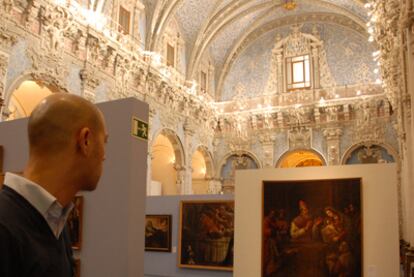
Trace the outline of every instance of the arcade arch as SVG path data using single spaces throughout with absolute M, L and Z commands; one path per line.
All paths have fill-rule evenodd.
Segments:
M 184 156 L 182 144 L 176 134 L 170 130 L 164 129 L 154 138 L 151 148 L 151 190 L 154 190 L 152 194 L 173 195 L 181 193 L 184 185 Z
M 2 113 L 5 115 L 5 120 L 11 120 L 30 116 L 31 113 L 37 104 L 43 99 L 53 93 L 52 89 L 38 81 L 30 80 L 25 80 L 13 91 L 9 97 L 9 99 L 6 110 Z
M 277 168 L 291 168 L 300 167 L 317 166 L 321 166 L 326 165 L 325 158 L 324 160 L 323 156 L 314 150 L 295 150 L 284 153 L 279 160 L 276 165 Z
M 205 194 L 209 193 L 209 184 L 212 179 L 214 175 L 213 168 L 213 162 L 210 154 L 207 148 L 203 146 L 199 146 L 193 154 L 192 157 L 192 162 L 191 166 L 192 170 L 192 188 L 194 194 Z

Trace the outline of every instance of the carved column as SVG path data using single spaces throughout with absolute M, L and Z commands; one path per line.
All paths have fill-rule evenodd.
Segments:
M 276 93 L 282 93 L 285 91 L 284 88 L 284 80 L 283 75 L 284 77 L 283 66 L 283 49 L 278 49 L 275 54 L 276 55 L 277 71 L 277 82 L 276 86 L 277 90 Z
M 183 48 L 185 47 L 185 42 L 183 38 L 179 36 L 178 35 L 176 44 L 175 63 L 176 63 L 175 66 L 176 70 L 181 73 L 182 70 L 181 65 L 182 58 L 183 58 L 181 53 L 182 53 Z
M 260 135 L 259 140 L 261 144 L 263 153 L 263 158 L 262 156 L 263 162 L 263 167 L 266 168 L 273 168 L 274 164 L 274 146 L 275 136 L 269 132 L 268 133 Z
M 193 147 L 192 142 L 195 131 L 195 127 L 187 121 L 184 125 L 184 147 L 185 157 L 186 163 L 183 174 L 183 177 L 185 181 L 181 190 L 181 194 L 191 194 L 193 193 L 192 186 L 192 166 L 191 168 L 192 159 Z
M 177 191 L 182 195 L 188 194 L 192 194 L 192 191 L 189 192 L 188 186 L 188 182 L 186 177 L 187 173 L 186 167 L 181 166 L 179 165 L 175 165 L 174 167 L 176 170 L 177 174 L 177 178 L 176 183 Z M 191 182 L 191 178 L 190 179 L 190 183 Z M 191 172 L 190 175 L 190 176 L 191 177 Z
M 151 169 L 152 163 L 152 156 L 151 149 L 148 149 L 147 158 L 147 174 L 146 191 L 147 195 L 150 195 L 151 191 L 152 179 L 152 173 Z M 151 145 L 150 141 L 149 143 L 148 141 L 148 145 Z
M 406 177 L 407 183 L 404 187 L 401 196 L 405 204 L 406 210 L 403 220 L 405 227 L 405 234 L 404 239 L 408 241 L 412 245 L 414 245 L 414 221 L 410 219 L 414 218 L 414 182 L 412 173 L 414 169 L 414 148 L 412 144 L 414 136 L 414 122 L 413 118 L 414 112 L 414 106 L 411 102 L 414 97 L 414 81 L 412 77 L 414 73 L 414 11 L 410 10 L 406 29 L 407 45 L 407 81 L 407 85 L 408 95 L 411 97 L 410 102 L 408 102 L 411 116 L 409 119 L 410 121 L 410 132 L 408 136 L 407 150 L 410 162 L 406 170 L 411 174 Z
M 27 5 L 24 11 L 23 12 L 23 18 L 25 22 L 25 26 L 28 28 L 30 28 L 35 21 L 38 20 L 39 9 L 40 7 L 40 2 L 32 0 L 30 0 Z
M 149 136 L 148 144 L 147 163 L 147 194 L 148 196 L 151 191 L 152 177 L 152 147 L 154 138 L 154 134 L 152 132 L 152 128 L 154 120 L 154 118 L 156 114 L 156 109 L 154 109 L 154 107 L 150 105 L 149 108 L 149 120 L 148 118 L 149 128 L 148 132 Z
M 208 183 L 208 188 L 207 193 L 210 194 L 218 194 L 222 193 L 222 185 L 219 179 L 213 178 L 209 178 L 207 179 Z
M 336 165 L 340 164 L 340 155 L 339 151 L 340 147 L 340 138 L 343 132 L 342 129 L 338 128 L 328 128 L 323 131 L 323 133 L 327 141 L 328 165 Z
M 319 89 L 320 87 L 320 80 L 319 61 L 319 49 L 317 45 L 316 44 L 312 44 L 311 47 L 312 56 L 313 70 L 313 86 L 315 89 Z
M 141 16 L 141 15 L 145 15 L 144 10 L 145 10 L 145 6 L 139 1 L 136 1 L 136 3 L 134 9 L 133 18 L 132 23 L 133 21 L 132 30 L 132 36 L 141 43 L 142 43 L 142 40 L 139 28 L 139 24 Z
M 1 111 L 4 104 L 5 94 L 5 85 L 7 72 L 8 62 L 8 57 L 7 55 L 0 52 L 0 111 Z

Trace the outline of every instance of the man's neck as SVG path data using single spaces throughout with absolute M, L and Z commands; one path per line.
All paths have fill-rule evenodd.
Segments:
M 43 188 L 56 198 L 59 203 L 65 208 L 72 200 L 77 192 L 76 188 L 72 184 L 71 177 L 65 178 L 65 172 L 68 172 L 68 169 L 64 165 L 59 165 L 59 167 L 47 166 L 43 166 L 38 163 L 31 163 L 30 161 L 23 173 L 24 177 L 34 182 Z

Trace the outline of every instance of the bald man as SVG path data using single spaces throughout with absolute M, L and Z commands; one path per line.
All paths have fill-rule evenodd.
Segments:
M 72 277 L 74 273 L 71 245 L 65 226 L 67 218 L 73 206 L 72 201 L 78 191 L 91 191 L 95 189 L 100 178 L 105 157 L 105 144 L 107 140 L 107 135 L 103 115 L 93 104 L 78 96 L 67 94 L 53 94 L 42 101 L 33 111 L 28 121 L 29 159 L 22 176 L 6 173 L 3 189 L 0 193 L 0 277 Z

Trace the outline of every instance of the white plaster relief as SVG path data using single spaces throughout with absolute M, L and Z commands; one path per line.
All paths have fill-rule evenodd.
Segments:
M 318 24 L 308 23 L 302 28 L 302 32 L 306 32 L 311 33 L 314 26 L 318 29 L 321 39 L 324 43 L 328 65 L 336 84 L 340 86 L 371 82 L 375 81 L 376 76 L 374 72 L 376 65 L 372 60 L 373 45 L 368 43 L 366 39 L 357 33 L 338 25 L 330 24 Z M 277 34 L 284 38 L 289 31 L 289 26 L 285 26 L 260 37 L 239 56 L 233 65 L 224 83 L 222 97 L 221 101 L 228 101 L 235 95 L 234 88 L 236 85 L 241 84 L 246 87 L 246 95 L 249 97 L 257 96 L 263 94 L 267 77 L 269 73 L 270 53 L 274 43 L 273 43 Z M 260 75 L 255 69 L 255 65 L 259 65 L 261 69 Z

